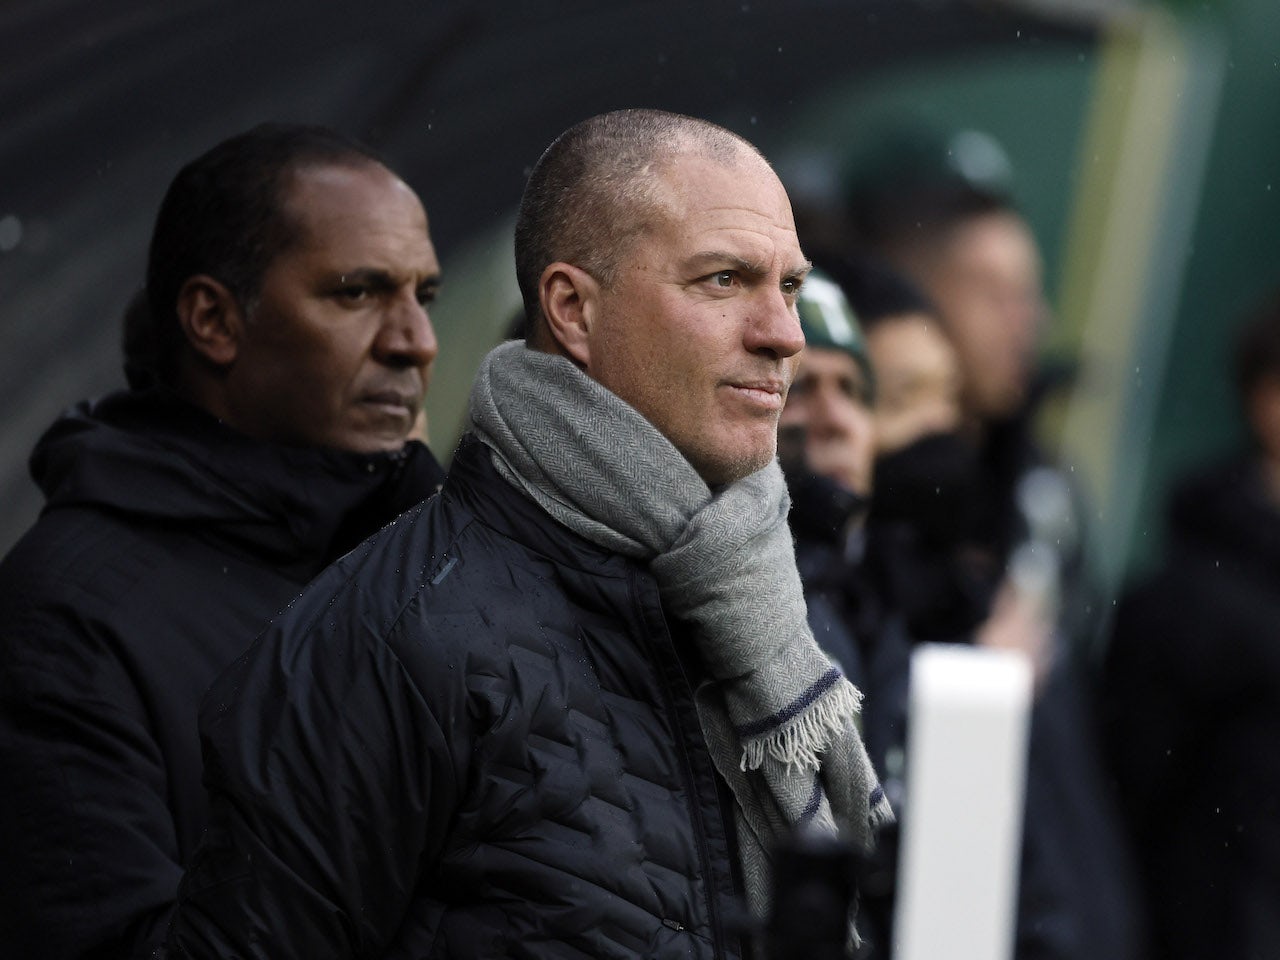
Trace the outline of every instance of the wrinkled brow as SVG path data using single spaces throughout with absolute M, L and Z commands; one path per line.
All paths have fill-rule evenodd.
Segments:
M 749 260 L 738 254 L 727 251 L 714 250 L 696 252 L 685 261 L 689 269 L 713 269 L 717 267 L 736 270 L 753 276 L 766 276 L 770 269 L 764 262 Z M 807 259 L 783 272 L 785 279 L 801 280 L 812 270 L 812 264 Z

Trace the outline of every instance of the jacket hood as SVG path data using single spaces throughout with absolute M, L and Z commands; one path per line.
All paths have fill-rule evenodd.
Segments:
M 1280 578 L 1280 508 L 1267 497 L 1259 464 L 1253 458 L 1241 456 L 1197 473 L 1179 485 L 1170 501 L 1169 518 L 1171 532 L 1179 545 L 1196 549 L 1216 560 L 1252 568 L 1270 578 Z
M 235 541 L 283 560 L 344 552 L 368 534 L 438 488 L 444 473 L 424 445 L 412 441 L 395 453 L 361 454 L 320 448 L 292 447 L 255 440 L 228 428 L 207 413 L 163 390 L 121 392 L 78 404 L 64 413 L 39 440 L 30 459 L 31 474 L 46 496 L 45 512 L 70 506 L 103 509 L 162 524 L 202 528 L 205 535 Z

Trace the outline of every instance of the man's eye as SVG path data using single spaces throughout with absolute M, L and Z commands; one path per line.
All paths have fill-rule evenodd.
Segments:
M 358 303 L 364 301 L 370 295 L 370 291 L 368 287 L 363 285 L 347 285 L 337 289 L 336 294 L 339 298 L 352 303 Z
M 840 383 L 840 391 L 844 397 L 861 406 L 871 406 L 872 400 L 868 386 L 860 380 L 842 379 Z
M 797 295 L 801 286 L 801 280 L 794 278 L 788 278 L 781 281 L 781 289 L 784 295 L 790 297 Z
M 721 271 L 712 275 L 711 280 L 714 285 L 723 289 L 727 289 L 733 286 L 735 275 L 732 271 Z
M 416 298 L 419 305 L 426 307 L 435 302 L 437 291 L 435 287 L 419 289 L 416 294 Z

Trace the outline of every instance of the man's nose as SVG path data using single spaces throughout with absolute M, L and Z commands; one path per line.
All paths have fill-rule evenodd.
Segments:
M 753 352 L 764 352 L 779 358 L 791 357 L 799 353 L 805 345 L 804 337 L 794 305 L 780 290 L 766 292 L 748 328 L 745 345 Z
M 390 366 L 428 367 L 438 354 L 438 341 L 426 307 L 412 294 L 396 301 L 384 316 L 382 326 L 374 345 L 375 357 L 381 362 Z
M 856 427 L 856 414 L 849 399 L 835 385 L 824 385 L 823 388 L 814 391 L 810 408 L 810 415 L 812 428 L 826 435 L 848 435 L 854 432 Z

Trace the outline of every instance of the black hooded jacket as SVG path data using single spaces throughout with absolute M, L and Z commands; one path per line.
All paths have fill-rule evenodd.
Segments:
M 1280 509 L 1266 495 L 1258 462 L 1240 457 L 1202 472 L 1182 484 L 1172 499 L 1169 545 L 1162 568 L 1124 596 L 1108 653 L 1103 702 L 1108 751 L 1146 884 L 1152 957 L 1280 957 L 1280 669 Z
M 147 956 L 163 933 L 183 865 L 205 826 L 207 815 L 196 727 L 197 706 L 208 685 L 327 564 L 438 487 L 443 472 L 424 446 L 412 442 L 400 454 L 366 455 L 272 445 L 250 440 L 170 396 L 150 392 L 118 394 L 71 409 L 51 427 L 36 447 L 30 466 L 48 501 L 40 519 L 0 564 L 0 770 L 0 945 L 9 960 Z
M 739 955 L 732 928 L 736 890 L 732 827 L 693 704 L 697 671 L 683 627 L 665 618 L 656 583 L 646 567 L 595 545 L 562 526 L 497 473 L 483 444 L 469 439 L 459 448 L 442 493 L 380 532 L 321 576 L 211 690 L 200 715 L 212 804 L 211 825 L 184 881 L 170 937 L 173 956 L 332 960 L 339 958 L 547 958 L 731 960 Z

